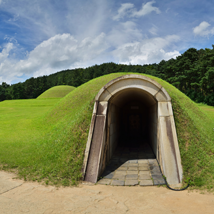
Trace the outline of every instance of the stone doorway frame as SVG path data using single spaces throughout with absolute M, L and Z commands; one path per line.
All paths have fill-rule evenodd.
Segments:
M 85 181 L 96 183 L 99 177 L 103 171 L 109 159 L 105 154 L 111 137 L 109 133 L 108 118 L 109 100 L 119 92 L 129 89 L 138 89 L 142 90 L 142 93 L 146 93 L 152 96 L 156 102 L 155 108 L 151 108 L 154 114 L 157 110 L 157 120 L 155 123 L 156 128 L 153 134 L 155 139 L 157 152 L 156 157 L 162 172 L 170 185 L 176 185 L 182 183 L 183 172 L 182 168 L 179 148 L 171 101 L 171 98 L 163 87 L 155 81 L 142 75 L 129 74 L 119 77 L 107 83 L 105 86 L 101 88 L 96 97 L 88 137 L 83 164 L 83 176 Z

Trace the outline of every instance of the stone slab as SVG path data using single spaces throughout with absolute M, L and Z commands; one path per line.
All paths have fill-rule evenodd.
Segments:
M 133 186 L 138 185 L 139 181 L 138 183 L 138 180 L 126 180 L 125 182 L 125 186 Z
M 113 179 L 121 180 L 125 180 L 125 175 L 119 175 L 117 174 L 113 176 Z
M 119 176 L 125 176 L 126 175 L 126 171 L 115 171 L 114 175 Z
M 127 171 L 126 173 L 127 175 L 130 174 L 138 174 L 138 171 Z
M 151 180 L 143 180 L 142 182 L 141 180 L 139 185 L 142 186 L 153 186 L 153 181 Z
M 166 184 L 164 179 L 157 180 L 155 179 L 152 181 L 154 181 L 154 185 L 165 185 Z
M 162 175 L 152 175 L 152 177 L 153 179 L 162 180 L 164 181 L 164 179 Z
M 141 159 L 143 160 L 138 160 L 138 163 L 148 163 L 148 160 L 146 159 Z
M 128 167 L 128 170 L 131 171 L 138 171 L 138 167 Z
M 141 167 L 140 165 L 139 170 L 142 171 L 148 171 L 150 169 L 147 167 Z
M 138 175 L 136 174 L 130 174 L 126 175 L 125 179 L 128 180 L 137 180 L 138 179 Z
M 124 186 L 125 185 L 125 181 L 119 180 L 112 180 L 112 181 L 111 185 L 116 186 Z
M 147 180 L 151 179 L 151 176 L 147 174 L 147 176 L 145 173 L 144 175 L 140 175 L 139 178 L 139 180 Z
M 160 171 L 151 171 L 151 175 L 162 175 Z
M 116 170 L 119 171 L 125 171 L 129 168 L 127 167 L 120 167 Z
M 127 166 L 132 167 L 138 167 L 139 166 L 138 163 L 129 163 L 129 165 Z
M 160 168 L 158 167 L 153 167 L 152 169 L 150 168 L 151 169 L 151 173 L 155 174 L 156 173 L 160 173 L 161 174 Z
M 144 163 L 139 163 L 138 166 L 141 167 L 147 167 L 148 169 L 149 165 L 150 164 Z
M 150 171 L 139 171 L 139 175 L 150 175 Z

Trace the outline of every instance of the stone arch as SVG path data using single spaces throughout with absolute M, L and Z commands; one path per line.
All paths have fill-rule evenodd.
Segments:
M 96 183 L 98 178 L 104 170 L 106 165 L 110 159 L 117 144 L 119 132 L 118 123 L 118 113 L 120 109 L 125 103 L 134 99 L 138 101 L 147 108 L 149 125 L 150 126 L 149 133 L 151 141 L 151 145 L 158 161 L 163 174 L 167 179 L 168 183 L 177 185 L 182 182 L 182 174 L 183 174 L 179 149 L 176 130 L 170 96 L 164 88 L 157 82 L 147 77 L 140 75 L 131 74 L 119 77 L 111 81 L 101 88 L 96 97 L 92 117 L 84 158 L 83 169 L 84 180 L 91 182 Z

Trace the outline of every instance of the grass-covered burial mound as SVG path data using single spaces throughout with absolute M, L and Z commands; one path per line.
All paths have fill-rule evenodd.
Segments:
M 38 95 L 37 99 L 52 98 L 61 98 L 65 96 L 73 90 L 75 89 L 75 87 L 66 85 L 58 85 L 60 86 L 55 86 L 49 89 L 44 92 L 39 96 Z
M 28 180 L 35 180 L 45 182 L 46 184 L 65 185 L 73 185 L 78 183 L 82 178 L 81 171 L 85 148 L 91 119 L 95 96 L 102 87 L 111 80 L 129 73 L 116 73 L 100 77 L 92 80 L 84 84 L 73 90 L 63 98 L 53 99 L 48 99 L 49 95 L 44 99 L 9 101 L 0 102 L 0 163 L 1 169 L 9 170 L 13 169 L 17 172 L 19 176 Z M 213 189 L 214 185 L 214 114 L 207 115 L 205 110 L 201 110 L 201 108 L 177 89 L 168 83 L 160 79 L 150 76 L 148 76 L 156 81 L 164 87 L 172 98 L 173 109 L 176 125 L 185 181 L 191 178 L 191 185 L 200 188 L 204 188 Z

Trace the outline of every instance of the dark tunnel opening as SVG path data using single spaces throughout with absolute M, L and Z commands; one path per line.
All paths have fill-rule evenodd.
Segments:
M 110 137 L 110 159 L 114 155 L 120 154 L 123 156 L 127 155 L 126 156 L 133 159 L 144 158 L 156 158 L 157 142 L 157 103 L 151 95 L 142 90 L 136 89 L 127 89 L 114 96 L 110 101 L 109 115 Z M 127 153 L 133 154 L 132 156 Z
M 152 148 L 152 140 L 150 136 L 150 132 L 151 127 L 150 122 L 149 107 L 139 100 L 128 101 L 120 110 L 119 115 L 119 125 L 118 132 L 119 130 L 118 143 L 113 153 L 113 157 L 116 156 L 127 157 L 127 159 L 140 159 L 155 158 L 155 154 Z
M 139 146 L 140 141 L 149 141 L 149 137 L 148 133 L 149 131 L 149 127 L 147 126 L 149 122 L 148 115 L 148 108 L 145 106 L 140 102 L 136 100 L 137 101 L 132 101 L 125 104 L 123 108 L 122 107 L 120 112 L 119 119 L 120 117 L 119 124 L 119 132 L 120 132 L 119 136 L 119 140 L 118 142 L 120 146 L 126 146 L 135 147 Z

